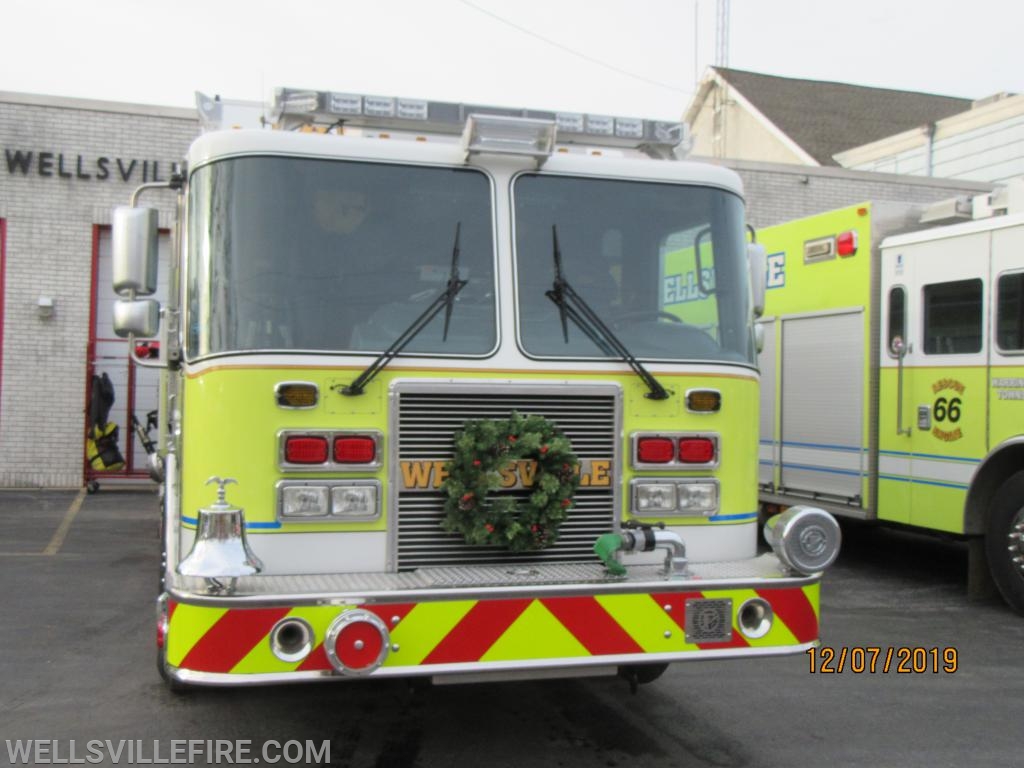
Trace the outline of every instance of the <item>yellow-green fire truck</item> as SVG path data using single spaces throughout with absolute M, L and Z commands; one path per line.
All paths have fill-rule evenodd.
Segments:
M 763 295 L 764 251 L 747 243 L 741 181 L 727 169 L 679 160 L 682 126 L 643 120 L 282 89 L 274 102 L 273 129 L 208 131 L 196 140 L 170 186 L 179 199 L 167 303 L 156 304 L 156 211 L 138 206 L 143 189 L 114 214 L 115 329 L 130 340 L 158 335 L 163 369 L 160 464 L 163 481 L 164 565 L 158 609 L 159 668 L 172 687 L 394 676 L 453 681 L 622 673 L 634 683 L 652 680 L 671 662 L 800 653 L 818 643 L 819 579 L 840 545 L 833 516 L 811 506 L 795 509 L 765 530 L 774 552 L 758 552 L 757 447 L 758 378 L 753 322 Z
M 1024 304 L 1024 186 L 1017 181 L 986 195 L 923 207 L 890 203 L 864 203 L 764 229 L 759 236 L 767 251 L 765 338 L 760 358 L 763 377 L 760 462 L 761 500 L 774 506 L 812 502 L 841 516 L 900 524 L 969 538 L 972 577 L 984 576 L 985 559 L 996 586 L 1011 606 L 1024 613 Z M 959 220 L 939 225 L 935 218 Z

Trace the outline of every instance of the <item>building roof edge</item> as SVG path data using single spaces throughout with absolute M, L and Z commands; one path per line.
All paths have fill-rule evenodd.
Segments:
M 198 121 L 197 109 L 89 99 L 73 97 L 0 91 L 0 103 L 4 103 L 78 110 L 137 115 L 194 121 Z

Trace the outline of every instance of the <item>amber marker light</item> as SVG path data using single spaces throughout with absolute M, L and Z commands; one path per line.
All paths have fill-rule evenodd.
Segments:
M 281 382 L 275 388 L 275 393 L 277 405 L 283 408 L 293 408 L 298 409 L 315 407 L 318 402 L 318 388 L 315 384 L 308 382 Z
M 689 411 L 696 413 L 714 413 L 720 411 L 721 407 L 721 393 L 716 390 L 691 390 L 686 393 L 686 406 Z

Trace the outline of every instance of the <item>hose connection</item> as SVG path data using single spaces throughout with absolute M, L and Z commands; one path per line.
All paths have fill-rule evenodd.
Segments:
M 676 533 L 665 529 L 665 524 L 661 522 L 654 525 L 641 525 L 631 521 L 625 524 L 621 532 L 602 535 L 594 545 L 594 551 L 605 565 L 611 575 L 622 576 L 626 575 L 626 568 L 618 561 L 617 552 L 647 552 L 662 548 L 666 549 L 665 566 L 665 575 L 670 578 L 682 578 L 688 575 L 685 541 Z

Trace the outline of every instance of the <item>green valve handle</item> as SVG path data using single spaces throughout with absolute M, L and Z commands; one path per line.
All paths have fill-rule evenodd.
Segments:
M 627 572 L 625 567 L 615 558 L 615 554 L 622 546 L 622 538 L 619 534 L 613 533 L 608 533 L 600 536 L 595 543 L 593 549 L 595 553 L 602 561 L 611 575 L 618 576 L 624 576 Z

